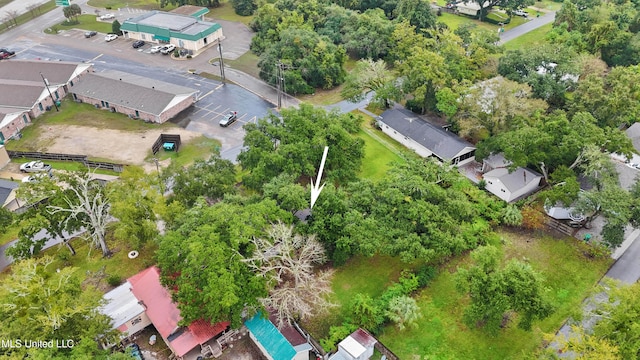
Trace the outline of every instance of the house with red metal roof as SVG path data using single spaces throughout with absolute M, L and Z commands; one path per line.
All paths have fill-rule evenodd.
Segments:
M 198 320 L 185 327 L 177 325 L 181 321 L 180 311 L 172 300 L 169 291 L 163 287 L 160 281 L 160 272 L 158 268 L 153 266 L 127 279 L 126 285 L 144 311 L 144 315 L 156 329 L 173 354 L 180 359 L 195 359 L 199 356 L 205 356 L 222 353 L 220 345 L 215 339 L 229 327 L 230 322 L 222 322 L 215 324 L 202 320 Z M 127 324 L 127 320 L 113 320 L 117 323 Z M 133 310 L 129 313 L 140 316 L 138 311 Z M 110 293 L 106 294 L 105 298 L 113 298 Z M 112 309 L 110 316 L 114 318 Z

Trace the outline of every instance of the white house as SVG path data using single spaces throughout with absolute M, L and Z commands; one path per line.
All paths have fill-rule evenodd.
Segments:
M 479 4 L 475 1 L 468 1 L 466 2 L 461 2 L 456 4 L 456 8 L 459 13 L 471 16 L 476 17 L 480 14 L 477 13 L 479 12 L 481 8 Z M 489 6 L 489 2 L 487 0 L 483 5 L 485 9 Z
M 527 196 L 538 190 L 543 176 L 529 169 L 519 167 L 510 172 L 508 168 L 497 168 L 486 173 L 482 176 L 486 183 L 485 189 L 507 202 L 512 202 L 518 200 Z
M 145 308 L 134 295 L 132 291 L 132 285 L 127 280 L 125 283 L 106 293 L 103 297 L 107 302 L 100 308 L 100 312 L 109 316 L 112 320 L 112 328 L 120 330 L 123 338 L 133 335 L 142 330 L 152 323 L 145 312 Z
M 338 351 L 329 357 L 329 360 L 368 360 L 373 354 L 375 345 L 378 341 L 370 334 L 362 329 L 358 329 L 338 344 Z
M 418 117 L 418 115 L 404 109 L 391 109 L 384 112 L 377 120 L 377 125 L 383 132 L 410 149 L 414 150 L 417 154 L 423 157 L 433 157 L 443 163 L 448 163 L 457 166 L 471 162 L 474 158 L 476 149 L 473 145 L 454 134 L 428 122 Z

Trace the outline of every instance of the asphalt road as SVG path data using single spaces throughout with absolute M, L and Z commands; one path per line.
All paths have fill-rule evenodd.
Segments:
M 555 20 L 555 16 L 556 12 L 552 12 L 546 13 L 539 17 L 533 19 L 519 26 L 513 28 L 500 34 L 500 39 L 499 44 L 503 44 L 518 37 L 522 35 L 545 25 L 551 23 Z

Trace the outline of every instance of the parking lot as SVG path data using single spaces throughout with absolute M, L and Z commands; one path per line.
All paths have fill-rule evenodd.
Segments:
M 194 106 L 182 113 L 172 121 L 189 130 L 200 132 L 206 136 L 221 141 L 222 145 L 221 152 L 223 157 L 234 161 L 242 146 L 244 134 L 243 125 L 265 116 L 275 106 L 256 95 L 238 86 L 206 78 L 189 71 L 192 66 L 202 68 L 204 63 L 210 73 L 217 74 L 220 68 L 207 64 L 208 58 L 217 57 L 217 49 L 211 49 L 194 59 L 176 60 L 159 53 L 151 54 L 149 50 L 153 44 L 148 43 L 138 49 L 132 48 L 133 40 L 120 38 L 106 43 L 103 33 L 86 39 L 82 30 L 72 30 L 51 38 L 58 42 L 44 44 L 27 41 L 20 41 L 11 45 L 18 59 L 33 59 L 92 62 L 96 72 L 115 70 L 126 72 L 162 81 L 192 88 L 198 90 L 198 100 Z M 230 111 L 238 111 L 238 120 L 226 129 L 219 126 L 219 120 Z

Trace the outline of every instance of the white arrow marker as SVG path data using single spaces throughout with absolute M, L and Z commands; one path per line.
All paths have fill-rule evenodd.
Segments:
M 315 185 L 314 184 L 313 179 L 311 179 L 311 207 L 312 209 L 317 199 L 325 184 L 320 185 L 321 178 L 328 151 L 328 146 L 324 146 L 324 151 L 319 170 L 317 178 Z

